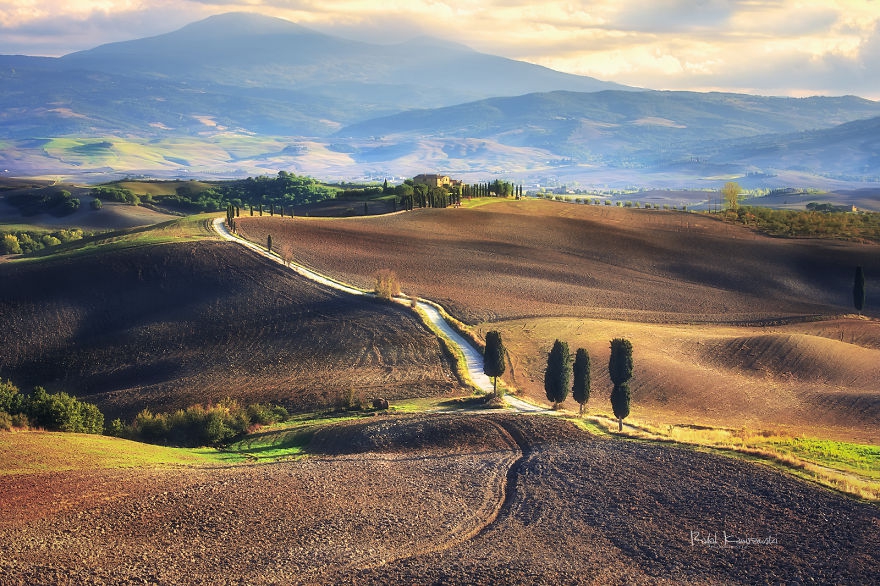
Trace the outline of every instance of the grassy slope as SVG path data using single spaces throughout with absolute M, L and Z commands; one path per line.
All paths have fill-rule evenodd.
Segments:
M 240 461 L 244 458 L 236 454 L 224 453 L 209 448 L 195 449 L 169 448 L 104 436 L 55 432 L 10 432 L 0 434 L 0 476 L 18 474 L 51 473 L 73 470 L 105 470 L 127 468 L 205 465 Z

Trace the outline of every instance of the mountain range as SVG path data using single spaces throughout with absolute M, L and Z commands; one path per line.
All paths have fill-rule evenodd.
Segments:
M 57 58 L 0 55 L 0 172 L 11 175 L 43 174 L 80 175 L 115 173 L 182 176 L 253 175 L 285 169 L 326 178 L 405 175 L 430 169 L 472 177 L 493 174 L 524 180 L 551 175 L 564 180 L 674 184 L 683 178 L 746 175 L 783 183 L 793 176 L 818 183 L 864 183 L 880 179 L 875 135 L 880 122 L 880 103 L 854 97 L 777 98 L 737 94 L 649 91 L 555 71 L 536 65 L 477 52 L 459 43 L 427 36 L 383 46 L 326 35 L 284 20 L 242 13 L 215 16 L 161 36 L 105 45 Z

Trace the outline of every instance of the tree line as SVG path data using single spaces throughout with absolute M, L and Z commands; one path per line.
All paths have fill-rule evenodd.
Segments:
M 575 401 L 580 404 L 580 414 L 584 415 L 591 390 L 591 360 L 588 351 L 582 347 L 576 350 L 573 362 L 568 343 L 556 339 L 548 355 L 544 378 L 545 394 L 555 410 L 566 400 L 570 391 Z M 622 421 L 629 415 L 631 398 L 629 384 L 633 370 L 632 345 L 630 341 L 622 338 L 617 338 L 610 341 L 611 349 L 608 368 L 613 387 L 610 398 L 614 414 L 622 432 Z M 493 390 L 497 396 L 497 378 L 505 373 L 506 351 L 504 347 L 500 332 L 494 330 L 486 333 L 484 353 L 484 374 L 493 377 Z
M 37 428 L 49 430 L 93 434 L 101 434 L 104 430 L 104 416 L 95 405 L 81 401 L 65 393 L 49 394 L 43 387 L 36 387 L 31 394 L 21 394 L 16 386 L 9 381 L 0 381 L 0 430 Z
M 26 254 L 72 241 L 79 240 L 84 237 L 93 235 L 93 232 L 85 232 L 77 227 L 49 232 L 30 230 L 0 230 L 0 254 Z

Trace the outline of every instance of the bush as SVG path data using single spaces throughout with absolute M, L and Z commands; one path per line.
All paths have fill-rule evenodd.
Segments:
M 377 273 L 375 291 L 376 296 L 382 299 L 389 300 L 400 294 L 400 287 L 396 275 L 393 271 L 386 269 L 382 269 Z
M 95 197 L 90 204 L 91 209 L 95 210 L 99 210 L 102 209 L 103 205 L 102 201 L 100 199 L 96 198 Z
M 11 417 L 11 423 L 14 427 L 27 428 L 33 425 L 44 429 L 71 432 L 99 434 L 103 432 L 104 416 L 95 405 L 82 402 L 66 393 L 50 394 L 41 387 L 36 387 L 30 396 L 21 396 L 17 387 L 10 382 L 0 382 L 0 410 Z
M 13 426 L 12 422 L 12 418 L 9 414 L 4 411 L 0 411 L 0 431 L 7 431 L 11 430 Z
M 113 420 L 107 434 L 157 444 L 187 447 L 212 446 L 222 446 L 245 434 L 254 423 L 262 425 L 285 421 L 289 416 L 287 410 L 282 406 L 255 404 L 243 408 L 234 400 L 226 399 L 215 405 L 196 405 L 168 414 L 154 414 L 146 409 L 140 412 L 130 426 L 126 426 L 119 420 Z

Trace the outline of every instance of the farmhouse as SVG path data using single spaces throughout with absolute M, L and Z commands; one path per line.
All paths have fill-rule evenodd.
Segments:
M 413 177 L 413 184 L 423 184 L 432 187 L 446 187 L 460 184 L 460 181 L 450 179 L 450 177 L 444 175 L 430 174 L 421 174 Z

